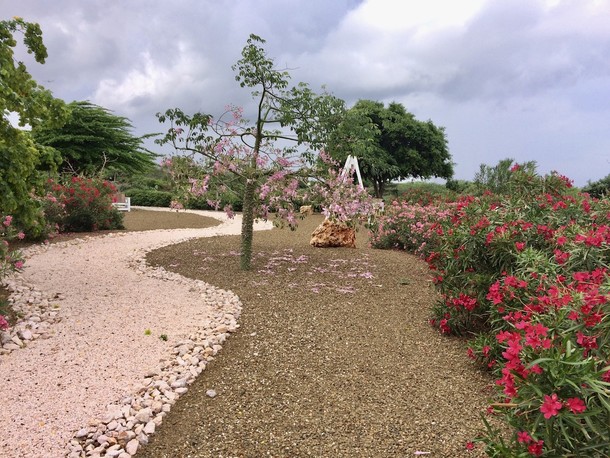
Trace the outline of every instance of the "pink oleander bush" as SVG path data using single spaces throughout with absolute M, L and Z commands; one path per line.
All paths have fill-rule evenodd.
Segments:
M 46 220 L 50 225 L 54 226 L 57 232 L 87 232 L 99 230 L 119 229 L 123 228 L 123 214 L 113 207 L 112 203 L 116 198 L 116 188 L 113 184 L 103 180 L 75 176 L 64 183 L 59 183 L 52 180 L 47 181 L 47 194 L 43 201 Z
M 480 439 L 490 456 L 610 456 L 610 450 L 610 344 L 610 201 L 597 199 L 573 191 L 569 180 L 555 173 L 544 177 L 523 171 L 517 166 L 512 169 L 509 194 L 465 198 L 451 206 L 441 204 L 432 209 L 400 212 L 401 204 L 391 205 L 395 210 L 379 220 L 372 236 L 373 246 L 403 248 L 417 253 L 427 261 L 442 299 L 434 308 L 431 323 L 443 333 L 472 337 L 469 355 L 496 376 L 497 398 L 490 407 L 489 414 L 501 415 L 514 432 L 510 438 L 497 431 L 486 421 L 487 429 Z
M 379 218 L 370 228 L 370 243 L 374 248 L 389 249 L 401 249 L 423 255 L 439 243 L 437 229 L 439 221 L 447 218 L 456 204 L 452 203 L 436 206 L 430 205 L 414 204 L 404 201 L 400 202 L 396 200 L 389 205 L 385 207 L 383 216 Z

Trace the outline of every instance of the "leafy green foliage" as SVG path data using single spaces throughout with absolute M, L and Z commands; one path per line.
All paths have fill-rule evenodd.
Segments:
M 60 171 L 64 173 L 91 176 L 100 174 L 106 176 L 118 173 L 132 174 L 146 172 L 155 166 L 154 159 L 156 155 L 142 147 L 143 138 L 135 137 L 131 134 L 132 126 L 127 118 L 116 115 L 104 108 L 88 102 L 82 101 L 69 103 L 70 114 L 63 126 L 56 126 L 44 124 L 33 128 L 32 133 L 37 143 L 57 150 L 61 158 Z
M 508 158 L 499 161 L 497 165 L 491 166 L 484 164 L 480 164 L 479 170 L 475 175 L 474 184 L 479 194 L 486 191 L 497 194 L 510 194 L 513 190 L 510 185 L 515 182 L 511 180 L 512 173 L 511 167 L 518 167 L 530 175 L 536 173 L 536 161 L 531 161 L 513 166 L 514 159 Z
M 411 178 L 426 178 L 435 177 L 450 178 L 453 174 L 453 166 L 447 146 L 447 142 L 443 128 L 435 126 L 431 121 L 419 121 L 399 103 L 390 103 L 386 109 L 383 103 L 369 100 L 359 100 L 352 108 L 347 111 L 330 136 L 327 148 L 332 157 L 344 162 L 348 155 L 354 155 L 358 158 L 360 167 L 364 180 L 373 185 L 377 197 L 381 198 L 387 183 L 392 180 Z
M 169 207 L 173 199 L 173 194 L 172 192 L 149 189 L 130 188 L 125 190 L 125 195 L 130 197 L 131 201 L 131 205 L 139 206 L 160 207 Z
M 610 174 L 605 177 L 595 182 L 588 182 L 586 186 L 581 191 L 588 193 L 593 197 L 598 198 L 606 197 L 610 195 Z
M 45 235 L 46 226 L 43 219 L 40 203 L 32 197 L 32 192 L 36 193 L 41 189 L 43 182 L 39 169 L 54 170 L 57 159 L 51 150 L 37 146 L 29 133 L 13 127 L 8 117 L 12 112 L 19 117 L 19 126 L 29 125 L 34 128 L 44 122 L 59 126 L 64 120 L 67 112 L 64 103 L 60 100 L 53 98 L 52 93 L 36 83 L 28 72 L 24 63 L 15 61 L 14 56 L 14 48 L 18 45 L 13 34 L 22 33 L 27 52 L 32 54 L 38 63 L 44 63 L 48 54 L 42 40 L 42 32 L 38 24 L 29 23 L 20 18 L 0 21 L 0 109 L 2 113 L 0 120 L 0 205 L 0 214 L 11 214 L 15 219 L 14 224 L 27 232 L 30 237 L 41 237 Z
M 402 202 L 415 203 L 423 205 L 444 202 L 452 202 L 458 200 L 458 194 L 442 185 L 437 183 L 421 182 L 414 182 L 412 183 L 391 183 L 388 187 L 392 189 L 392 197 Z

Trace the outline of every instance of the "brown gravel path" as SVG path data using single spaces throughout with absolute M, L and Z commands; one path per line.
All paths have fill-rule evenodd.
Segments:
M 244 304 L 238 333 L 233 334 L 222 351 L 172 409 L 148 446 L 137 453 L 139 458 L 184 457 L 407 457 L 423 451 L 434 457 L 484 456 L 482 450 L 466 451 L 465 443 L 474 438 L 482 426 L 479 413 L 485 410 L 491 379 L 477 371 L 466 357 L 464 342 L 440 336 L 427 322 L 435 296 L 425 264 L 406 253 L 366 248 L 365 233 L 359 233 L 359 249 L 318 249 L 308 246 L 310 232 L 322 220 L 316 216 L 303 221 L 298 231 L 278 230 L 255 234 L 254 249 L 257 255 L 252 273 L 238 270 L 239 237 L 228 236 L 196 240 L 158 250 L 148 255 L 149 262 L 237 293 Z M 211 388 L 218 393 L 213 399 L 205 395 Z

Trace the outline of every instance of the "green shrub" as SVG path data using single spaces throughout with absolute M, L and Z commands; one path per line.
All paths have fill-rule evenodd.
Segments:
M 130 197 L 131 201 L 131 205 L 153 207 L 169 207 L 172 200 L 172 192 L 163 191 L 138 189 L 129 189 L 124 192 L 126 196 Z
M 590 182 L 583 188 L 583 192 L 585 192 L 596 198 L 601 198 L 610 196 L 610 175 L 609 175 L 595 182 Z

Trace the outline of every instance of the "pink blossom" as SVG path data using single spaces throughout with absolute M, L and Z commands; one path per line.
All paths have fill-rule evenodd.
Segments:
M 575 414 L 582 413 L 586 410 L 586 406 L 583 400 L 579 398 L 567 398 L 566 403 L 567 407 Z
M 540 410 L 543 414 L 546 419 L 550 419 L 552 417 L 557 415 L 563 406 L 562 402 L 559 399 L 557 394 L 553 393 L 551 396 L 547 395 L 544 395 L 544 399 L 543 403 L 540 408 Z
M 542 440 L 538 440 L 538 441 L 528 446 L 528 451 L 531 455 L 536 456 L 542 456 L 543 452 L 543 446 L 544 442 Z

